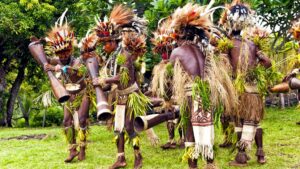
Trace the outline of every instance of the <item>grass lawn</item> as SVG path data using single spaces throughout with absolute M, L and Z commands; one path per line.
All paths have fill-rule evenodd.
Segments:
M 43 169 L 47 168 L 56 169 L 98 169 L 107 168 L 116 160 L 116 148 L 113 142 L 113 133 L 109 131 L 103 126 L 92 126 L 87 153 L 87 159 L 82 162 L 75 160 L 70 164 L 65 164 L 63 161 L 67 155 L 67 145 L 64 140 L 61 128 L 16 128 L 10 129 L 4 128 L 0 128 L 0 169 Z M 255 155 L 255 146 L 251 151 L 251 159 L 247 168 L 272 169 L 277 169 L 300 168 L 300 126 L 295 125 L 295 121 L 300 121 L 300 111 L 296 109 L 279 110 L 275 109 L 267 109 L 265 119 L 262 125 L 264 132 L 264 146 L 267 160 L 267 164 L 263 165 L 257 165 Z M 181 163 L 180 160 L 184 151 L 180 149 L 163 151 L 158 147 L 151 147 L 145 135 L 141 133 L 141 148 L 144 159 L 144 169 L 177 169 L 188 168 L 187 163 Z M 222 149 L 218 148 L 216 152 L 216 158 L 215 162 L 220 169 L 224 169 L 235 168 L 228 166 L 228 162 L 234 158 L 235 153 L 233 154 L 227 149 Z M 48 135 L 45 139 L 41 140 L 5 140 L 2 138 L 7 138 L 16 136 L 34 134 L 42 134 L 44 133 Z M 161 144 L 166 142 L 167 138 L 167 131 L 164 124 L 154 128 L 161 140 Z M 126 146 L 127 168 L 133 168 L 133 150 L 129 145 Z M 216 131 L 216 145 L 222 142 L 222 136 L 219 128 Z M 199 168 L 203 168 L 204 162 L 199 161 Z

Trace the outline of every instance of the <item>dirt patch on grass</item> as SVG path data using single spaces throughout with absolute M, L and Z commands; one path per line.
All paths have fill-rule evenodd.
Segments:
M 35 139 L 40 140 L 44 139 L 48 137 L 47 134 L 34 134 L 32 135 L 24 135 L 12 137 L 6 138 L 1 138 L 0 140 L 14 140 L 12 139 L 21 140 L 26 140 Z

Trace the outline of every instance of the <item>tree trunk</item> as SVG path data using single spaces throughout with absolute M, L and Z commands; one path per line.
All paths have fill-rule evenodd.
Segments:
M 282 93 L 279 94 L 280 100 L 280 105 L 281 109 L 284 109 L 285 107 L 285 101 L 284 94 Z
M 9 98 L 7 102 L 7 109 L 6 113 L 7 117 L 7 125 L 8 127 L 12 127 L 12 119 L 14 107 L 15 101 L 19 91 L 21 85 L 23 80 L 24 80 L 25 69 L 28 62 L 26 59 L 22 59 L 18 69 L 18 74 L 13 84 L 11 89 L 10 90 L 10 94 Z
M 25 126 L 28 127 L 29 127 L 29 118 L 30 108 L 27 110 L 24 109 L 24 106 L 22 101 L 20 97 L 21 96 L 17 96 L 19 106 L 20 106 L 21 111 L 23 115 L 23 117 L 25 120 Z
M 46 114 L 46 110 L 43 110 L 43 120 L 42 127 L 45 127 Z
M 0 66 L 0 126 L 6 126 L 6 116 L 4 106 L 4 96 L 5 90 L 7 85 L 6 80 L 5 78 L 8 71 L 7 70 L 9 67 L 10 63 L 12 59 L 12 57 L 9 57 L 4 63 L 4 64 Z M 4 58 L 2 54 L 2 60 Z M 1 64 L 3 60 L 0 61 Z
M 24 116 L 25 122 L 25 126 L 28 127 L 29 127 L 29 116 L 31 108 L 30 110 L 30 107 L 27 113 L 26 111 L 26 114 Z

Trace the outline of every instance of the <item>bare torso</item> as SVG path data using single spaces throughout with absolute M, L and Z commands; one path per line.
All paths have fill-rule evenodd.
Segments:
M 256 55 L 257 48 L 254 43 L 248 40 L 244 40 L 234 39 L 232 41 L 234 46 L 229 52 L 229 59 L 233 69 L 234 73 L 238 72 L 237 71 L 238 66 L 239 62 L 240 61 L 243 66 L 243 62 L 248 64 L 248 69 L 255 67 L 257 64 L 258 63 Z M 248 60 L 245 59 L 249 58 L 248 59 Z
M 205 56 L 203 52 L 195 45 L 183 45 L 173 50 L 170 57 L 170 61 L 174 63 L 177 60 L 175 59 L 179 59 L 180 62 L 184 69 L 188 74 L 194 78 L 194 77 L 198 76 L 203 78 L 204 76 L 204 72 Z

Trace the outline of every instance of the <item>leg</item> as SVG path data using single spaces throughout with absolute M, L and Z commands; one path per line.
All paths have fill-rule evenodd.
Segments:
M 193 154 L 195 150 L 195 141 L 193 129 L 191 121 L 191 111 L 193 107 L 192 108 L 193 103 L 192 102 L 192 98 L 190 97 L 188 97 L 187 102 L 188 105 L 186 109 L 188 109 L 185 111 L 189 113 L 187 116 L 189 117 L 183 117 L 183 116 L 180 118 L 189 118 L 185 121 L 187 121 L 186 128 L 186 134 L 185 132 L 186 138 L 185 136 L 186 141 L 185 143 L 186 151 L 184 155 L 184 158 L 188 158 L 188 164 L 190 169 L 197 169 L 197 159 L 193 158 Z
M 71 162 L 78 154 L 77 150 L 76 149 L 77 145 L 76 142 L 75 133 L 75 129 L 73 123 L 73 117 L 72 115 L 66 106 L 64 106 L 64 117 L 63 124 L 65 128 L 64 131 L 64 133 L 66 137 L 66 139 L 69 145 L 69 155 L 65 160 L 66 163 Z
M 186 141 L 187 141 L 185 145 L 187 149 L 188 152 L 190 150 L 188 149 L 193 149 L 195 145 L 194 133 L 193 132 L 192 125 L 189 119 L 187 125 L 186 137 Z M 190 169 L 197 169 L 197 159 L 192 159 L 194 158 L 190 157 L 188 159 L 188 164 Z
M 263 150 L 263 132 L 262 128 L 259 127 L 256 129 L 255 140 L 257 147 L 256 155 L 257 157 L 257 162 L 261 164 L 262 164 L 266 163 L 265 156 L 265 154 Z
M 184 131 L 182 127 L 183 126 L 178 126 L 178 125 L 177 123 L 178 128 L 178 132 L 180 137 L 179 141 L 179 145 L 180 149 L 184 149 L 185 145 L 184 144 L 185 140 L 184 139 Z M 179 120 L 180 122 L 180 119 Z
M 230 123 L 230 116 L 226 116 L 222 114 L 221 119 L 222 126 L 222 130 L 224 135 L 224 141 L 223 143 L 219 145 L 219 147 L 224 148 L 226 148 L 231 147 L 233 143 L 232 144 L 232 140 L 231 136 L 232 137 L 234 132 L 233 129 L 232 125 Z
M 235 158 L 235 161 L 231 162 L 230 165 L 235 166 L 245 166 L 247 165 L 247 161 L 250 159 L 246 152 L 246 149 L 250 149 L 251 147 L 251 145 L 255 136 L 256 129 L 257 123 L 256 123 L 253 121 L 243 121 L 243 126 L 242 130 L 241 139 L 237 142 L 238 153 Z
M 80 107 L 78 111 L 79 123 L 79 131 L 78 136 L 79 134 L 79 140 L 80 152 L 78 157 L 78 161 L 79 159 L 81 161 L 85 159 L 86 142 L 87 134 L 88 134 L 87 131 L 88 128 L 87 123 L 89 107 L 90 101 L 87 95 L 84 95 L 82 99 L 82 102 Z
M 247 160 L 251 159 L 247 156 L 247 155 L 245 151 L 245 148 L 240 148 L 242 147 L 237 146 L 238 150 L 238 152 L 235 158 L 235 160 L 230 162 L 229 165 L 234 166 L 243 167 L 241 166 L 246 166 L 247 164 Z M 235 131 L 237 135 L 237 142 L 239 142 L 241 140 L 242 136 L 243 124 L 243 120 L 239 119 L 236 119 L 235 124 L 236 128 L 235 126 Z
M 125 132 L 123 132 L 119 134 L 117 139 L 116 142 L 118 152 L 117 159 L 117 161 L 108 169 L 115 169 L 119 168 L 124 167 L 127 165 L 125 157 L 124 144 L 125 146 L 124 133 Z
M 176 148 L 176 143 L 174 139 L 175 137 L 175 122 L 174 124 L 172 120 L 166 122 L 168 131 L 169 139 L 167 143 L 161 146 L 162 149 L 167 149 L 172 148 L 172 149 Z
M 131 117 L 130 119 L 130 114 L 126 112 L 127 113 L 125 119 L 125 127 L 130 139 L 131 139 L 133 146 L 135 159 L 134 162 L 134 169 L 138 169 L 142 168 L 142 163 L 143 159 L 140 151 L 139 138 L 135 131 L 134 132 L 134 127 L 133 123 L 134 117 Z

